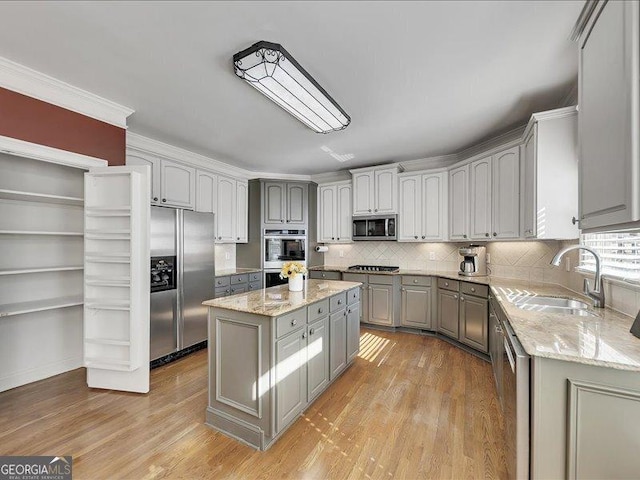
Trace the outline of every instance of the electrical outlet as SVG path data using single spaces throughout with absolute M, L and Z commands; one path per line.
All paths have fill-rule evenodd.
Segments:
M 490 254 L 491 253 L 487 253 L 486 256 L 486 263 L 489 264 L 491 263 Z
M 229 252 L 225 252 L 225 260 L 230 260 L 231 256 Z
M 571 271 L 571 260 L 569 256 L 567 256 L 565 261 L 566 271 L 569 272 Z
M 436 253 L 432 251 L 430 252 L 429 253 L 429 260 L 435 261 L 436 259 Z
M 339 251 L 339 256 L 340 258 L 344 258 L 344 251 L 342 250 Z

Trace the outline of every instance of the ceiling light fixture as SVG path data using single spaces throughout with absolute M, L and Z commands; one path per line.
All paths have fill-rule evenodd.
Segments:
M 319 133 L 328 133 L 344 129 L 349 125 L 351 120 L 349 116 L 295 59 L 279 44 L 264 41 L 260 41 L 233 56 L 235 71 L 237 75 L 313 130 Z

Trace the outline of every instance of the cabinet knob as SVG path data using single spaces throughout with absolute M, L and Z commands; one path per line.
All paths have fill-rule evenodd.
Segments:
M 347 314 L 345 310 L 343 313 L 343 316 L 346 316 Z
M 335 237 L 332 237 L 332 240 L 335 240 Z
M 497 233 L 495 232 L 493 232 L 493 236 L 496 237 L 497 235 Z
M 477 291 L 475 289 L 475 288 L 472 287 L 471 290 L 473 292 Z
M 453 297 L 454 299 L 458 299 L 458 295 L 455 295 L 454 293 Z
M 378 212 L 378 209 L 375 209 L 375 212 Z
M 323 313 L 323 312 L 322 308 L 318 308 L 318 312 L 319 314 Z
M 226 293 L 230 293 L 230 289 L 226 289 L 225 291 Z
M 414 278 L 413 283 L 418 283 L 418 281 L 419 280 L 415 279 Z
M 579 224 L 580 221 L 574 216 L 573 218 L 572 216 L 572 224 L 574 225 Z
M 337 304 L 338 302 L 338 305 L 340 305 L 342 304 L 342 300 L 338 300 Z
M 290 221 L 291 220 L 286 220 L 286 223 L 289 223 Z
M 447 282 L 445 282 L 445 286 L 447 286 L 448 288 L 449 284 L 448 282 Z
M 337 240 L 339 241 L 340 239 L 338 236 Z
M 463 302 L 464 302 L 465 298 L 462 296 L 460 296 L 460 301 Z
M 348 314 L 352 313 L 351 309 L 348 309 L 347 312 Z
M 426 238 L 424 234 L 422 237 L 422 239 L 425 239 Z
M 467 236 L 466 234 L 465 234 L 463 234 L 463 238 L 465 238 L 466 240 Z
M 490 237 L 490 234 L 489 233 L 485 233 L 485 237 Z
M 158 201 L 158 197 L 153 197 L 153 201 Z
M 323 273 L 322 276 L 322 278 L 326 278 L 326 274 Z
M 402 289 L 401 287 L 401 291 L 403 291 L 403 292 L 407 290 L 403 287 Z
M 297 324 L 297 319 L 294 319 L 291 321 L 291 325 L 294 326 Z
M 305 332 L 303 332 L 302 337 L 303 339 L 307 337 L 307 333 Z
M 373 210 L 369 209 L 368 208 L 368 212 L 371 212 Z
M 162 202 L 166 203 L 167 200 L 164 198 L 163 197 Z
M 315 331 L 314 327 L 313 329 L 312 327 L 309 331 L 310 336 L 311 335 L 314 335 Z
M 414 239 L 418 239 L 418 236 L 414 236 Z
M 284 224 L 284 220 L 280 220 L 282 224 L 283 222 Z

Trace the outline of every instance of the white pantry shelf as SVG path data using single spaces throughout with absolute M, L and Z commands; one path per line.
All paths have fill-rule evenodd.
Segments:
M 102 263 L 130 263 L 131 258 L 130 254 L 122 253 L 119 254 L 115 253 L 108 253 L 86 252 L 85 257 L 85 262 Z
M 98 299 L 87 298 L 84 303 L 86 308 L 102 310 L 115 310 L 130 311 L 130 302 L 125 300 Z
M 91 286 L 97 286 L 120 287 L 130 287 L 130 276 L 85 276 L 85 284 Z
M 130 346 L 130 342 L 128 341 L 109 339 L 97 338 L 93 338 L 85 337 L 85 342 L 93 344 L 103 345 L 118 346 Z
M 80 271 L 85 268 L 82 266 L 60 266 L 56 267 L 42 267 L 26 268 L 22 268 L 0 269 L 0 276 L 5 275 L 32 274 L 30 273 L 60 272 L 67 271 Z
M 68 297 L 61 297 L 49 299 L 24 302 L 0 305 L 0 317 L 19 315 L 29 313 L 76 306 L 83 304 L 83 296 L 70 296 Z
M 35 231 L 13 230 L 0 230 L 0 234 L 9 235 L 23 235 L 56 236 L 84 236 L 84 232 L 64 232 L 42 231 Z
M 88 368 L 104 369 L 109 370 L 130 371 L 132 370 L 130 361 L 117 360 L 103 357 L 85 357 L 85 366 Z
M 35 202 L 56 204 L 60 204 L 76 206 L 83 206 L 84 202 L 84 198 L 48 194 L 4 189 L 0 189 L 0 199 L 4 199 Z

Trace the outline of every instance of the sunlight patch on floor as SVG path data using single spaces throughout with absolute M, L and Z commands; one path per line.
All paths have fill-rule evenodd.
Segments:
M 390 342 L 388 339 L 366 332 L 360 336 L 360 348 L 359 357 L 370 362 L 374 361 Z

